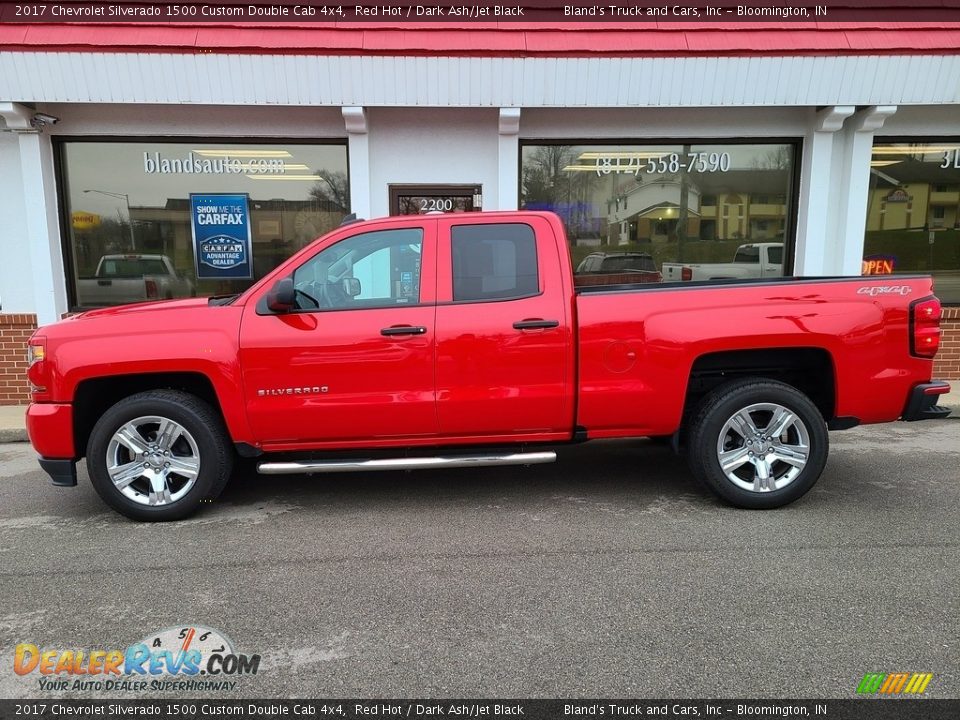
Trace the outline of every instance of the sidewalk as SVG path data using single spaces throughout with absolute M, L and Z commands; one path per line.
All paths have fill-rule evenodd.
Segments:
M 25 416 L 26 406 L 0 406 L 0 443 L 13 442 L 24 442 L 28 440 L 25 428 Z M 960 418 L 960 381 L 951 381 L 955 389 L 950 393 L 942 396 L 940 404 L 953 408 L 950 418 Z

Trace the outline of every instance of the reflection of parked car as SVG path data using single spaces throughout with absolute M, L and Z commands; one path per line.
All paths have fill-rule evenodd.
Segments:
M 195 288 L 191 281 L 176 270 L 171 259 L 165 255 L 118 254 L 102 256 L 94 276 L 77 279 L 77 291 L 80 304 L 86 306 L 107 306 L 147 300 L 168 299 L 179 297 L 196 296 Z
M 575 274 L 575 282 L 577 286 L 661 282 L 661 276 L 650 254 L 641 252 L 616 252 L 612 253 L 596 252 L 586 256 L 577 267 Z
M 783 275 L 783 243 L 754 243 L 738 246 L 733 263 L 662 263 L 663 274 L 667 282 L 699 280 L 738 279 L 776 277 Z

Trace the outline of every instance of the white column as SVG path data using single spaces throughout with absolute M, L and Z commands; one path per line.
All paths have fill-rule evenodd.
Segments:
M 886 119 L 897 111 L 897 106 L 871 106 L 855 114 L 849 126 L 844 156 L 843 201 L 838 226 L 840 236 L 834 273 L 842 275 L 860 275 L 861 271 L 870 180 L 870 165 L 874 135 L 883 125 Z
M 0 115 L 5 121 L 7 129 L 16 133 L 18 137 L 20 164 L 20 180 L 23 192 L 24 214 L 31 269 L 30 274 L 23 277 L 23 283 L 29 283 L 32 290 L 33 303 L 39 326 L 59 320 L 68 308 L 58 215 L 53 153 L 50 138 L 42 133 L 43 123 L 33 123 L 34 111 L 16 103 L 0 102 Z
M 835 106 L 825 108 L 816 113 L 803 148 L 800 179 L 797 236 L 794 269 L 794 273 L 799 276 L 815 276 L 827 274 L 825 269 L 831 235 L 829 218 L 831 195 L 841 191 L 833 181 L 833 158 L 835 134 L 842 128 L 845 119 L 855 112 L 855 106 Z
M 349 173 L 351 211 L 361 218 L 369 219 L 371 211 L 371 192 L 369 140 L 367 118 L 363 107 L 342 107 L 342 113 L 348 138 Z
M 519 129 L 521 113 L 520 108 L 501 108 L 499 114 L 498 192 L 497 206 L 489 209 L 498 210 L 518 210 L 519 196 Z

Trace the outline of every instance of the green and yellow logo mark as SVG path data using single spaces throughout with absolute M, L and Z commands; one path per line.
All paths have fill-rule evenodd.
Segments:
M 886 695 L 909 694 L 922 694 L 925 690 L 933 677 L 933 673 L 866 673 L 855 691 L 859 694 L 882 694 Z

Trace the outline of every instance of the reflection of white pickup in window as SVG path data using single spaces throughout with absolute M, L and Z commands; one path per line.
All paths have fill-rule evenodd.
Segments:
M 662 268 L 663 281 L 668 282 L 700 280 L 737 279 L 776 277 L 783 275 L 783 243 L 754 243 L 742 245 L 737 249 L 732 263 L 663 263 Z
M 99 262 L 94 276 L 77 278 L 77 292 L 80 305 L 89 307 L 106 306 L 150 300 L 178 298 L 196 295 L 196 289 L 192 282 L 176 270 L 172 261 L 167 255 L 147 254 L 117 254 L 103 256 Z

